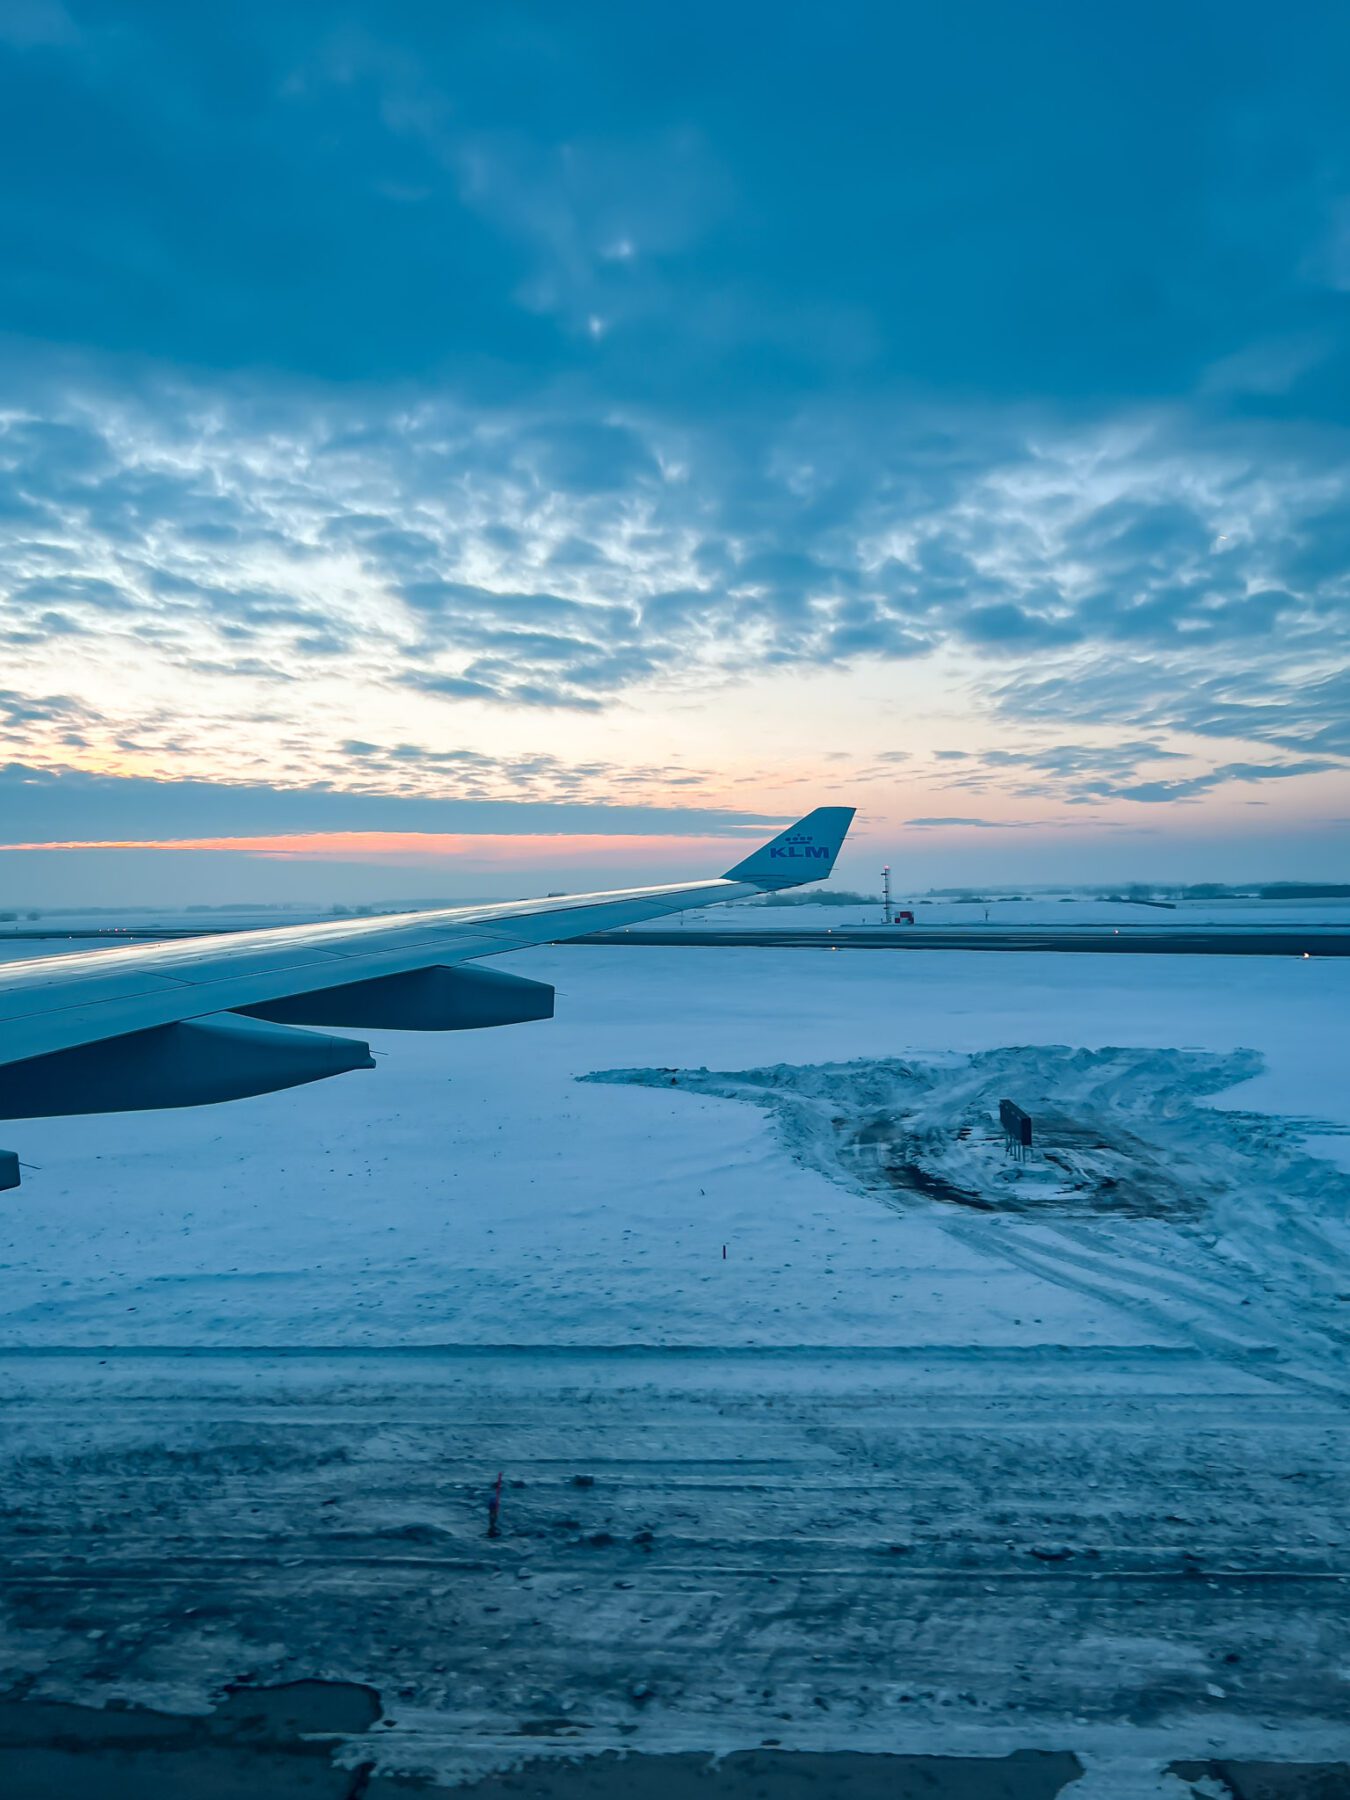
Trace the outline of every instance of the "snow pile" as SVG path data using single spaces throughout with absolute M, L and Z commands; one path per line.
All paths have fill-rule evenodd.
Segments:
M 1117 1215 L 1176 1216 L 1203 1214 L 1222 1188 L 1293 1189 L 1324 1211 L 1344 1216 L 1350 1178 L 1307 1154 L 1300 1147 L 1306 1129 L 1334 1130 L 1315 1121 L 1283 1121 L 1241 1112 L 1213 1112 L 1199 1103 L 1263 1072 L 1262 1057 L 1248 1049 L 1220 1055 L 1191 1051 L 1018 1046 L 933 1061 L 891 1059 L 798 1067 L 782 1064 L 736 1072 L 652 1070 L 600 1071 L 585 1079 L 663 1087 L 756 1102 L 773 1108 L 792 1154 L 837 1178 L 894 1196 L 914 1192 L 994 1211 L 1098 1211 Z M 997 1109 L 1006 1095 L 1036 1117 L 1035 1156 L 1028 1162 L 1008 1161 Z
M 1222 1054 L 1165 1049 L 1020 1046 L 933 1059 L 888 1059 L 730 1071 L 649 1069 L 599 1071 L 586 1079 L 747 1101 L 768 1109 L 793 1160 L 902 1210 L 970 1211 L 1050 1222 L 1087 1216 L 1115 1227 L 1100 1273 L 1127 1303 L 1150 1268 L 1149 1315 L 1162 1320 L 1166 1270 L 1178 1304 L 1169 1322 L 1180 1331 L 1215 1323 L 1226 1340 L 1235 1304 L 1253 1309 L 1242 1335 L 1258 1325 L 1265 1343 L 1301 1357 L 1320 1386 L 1318 1367 L 1345 1340 L 1350 1293 L 1350 1175 L 1307 1149 L 1307 1138 L 1337 1132 L 1329 1122 L 1210 1107 L 1205 1102 L 1264 1071 L 1261 1055 L 1244 1049 Z M 1001 1097 L 1012 1098 L 1035 1118 L 1035 1148 L 1029 1161 L 1010 1160 L 997 1116 Z M 1051 1254 L 1081 1267 L 1095 1247 L 1080 1237 L 1070 1245 L 1048 1239 Z M 1029 1240 L 1013 1258 L 1048 1275 L 1043 1236 Z

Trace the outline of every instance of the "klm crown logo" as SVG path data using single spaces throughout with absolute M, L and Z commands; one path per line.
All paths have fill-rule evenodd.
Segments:
M 770 858 L 799 859 L 828 859 L 830 853 L 828 846 L 816 845 L 810 835 L 801 833 L 784 837 L 779 843 L 770 846 Z

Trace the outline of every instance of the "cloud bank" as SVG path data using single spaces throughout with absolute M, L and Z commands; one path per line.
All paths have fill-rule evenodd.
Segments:
M 0 186 L 0 646 L 0 747 L 48 791 L 61 841 L 148 840 L 205 807 L 194 833 L 352 828 L 333 793 L 495 809 L 535 832 L 534 806 L 599 808 L 655 832 L 782 810 L 810 780 L 900 820 L 1073 818 L 1108 831 L 1130 816 L 1216 818 L 1278 792 L 1315 838 L 1345 813 L 1350 723 L 1350 133 L 1339 85 L 1350 21 L 1327 8 L 1293 33 L 1259 7 L 1133 15 L 1130 32 L 1079 8 L 863 17 L 844 30 L 797 9 L 686 7 L 679 28 L 627 7 L 469 11 L 137 8 L 31 0 L 0 25 L 0 136 L 22 177 Z M 85 814 L 99 777 L 106 826 Z

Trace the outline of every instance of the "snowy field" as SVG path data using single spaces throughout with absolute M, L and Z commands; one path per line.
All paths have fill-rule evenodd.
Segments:
M 1035 1213 L 984 1218 L 915 1197 L 891 1206 L 787 1147 L 771 1112 L 704 1093 L 580 1082 L 590 1072 L 652 1068 L 725 1071 L 969 1054 L 1023 1044 L 1251 1056 L 1261 1071 L 1213 1093 L 1210 1071 L 1167 1070 L 1159 1088 L 1159 1129 L 1191 1083 L 1201 1102 L 1282 1120 L 1282 1141 L 1350 1169 L 1350 1093 L 1344 1081 L 1350 966 L 1334 962 L 1142 958 L 1123 966 L 1050 955 L 991 961 L 957 952 L 892 959 L 796 951 L 553 948 L 494 962 L 558 986 L 558 1017 L 547 1024 L 459 1035 L 372 1034 L 377 1070 L 218 1108 L 4 1124 L 0 1139 L 34 1167 L 0 1205 L 4 1339 L 11 1344 L 717 1343 L 823 1344 L 1119 1341 L 1123 1298 L 1106 1314 L 1073 1283 L 1017 1276 L 1008 1247 L 1041 1241 Z M 1047 1228 L 1146 1241 L 1167 1261 L 1197 1260 L 1254 1302 L 1273 1272 L 1248 1268 L 1241 1255 L 1313 1268 L 1301 1234 L 1338 1230 L 1338 1205 L 1266 1185 L 1255 1157 L 1256 1203 L 1225 1196 L 1223 1213 L 1177 1222 L 1100 1217 Z M 1134 1109 L 1148 1114 L 1147 1078 Z M 1005 1084 L 1018 1097 L 1015 1057 Z
M 1350 900 L 1183 900 L 1167 906 L 1124 901 L 1099 900 L 1078 896 L 1037 896 L 1020 899 L 991 897 L 986 901 L 963 901 L 909 896 L 897 887 L 892 906 L 914 911 L 916 931 L 926 926 L 1071 929 L 1107 926 L 1144 931 L 1174 931 L 1189 928 L 1251 930 L 1297 927 L 1350 929 Z M 726 929 L 843 929 L 878 926 L 883 923 L 881 904 L 856 906 L 816 905 L 804 900 L 784 907 L 745 902 L 693 911 L 679 916 L 687 926 Z M 654 923 L 644 929 L 678 929 L 680 919 Z M 645 927 L 629 927 L 635 935 Z
M 557 948 L 496 963 L 559 987 L 553 1023 L 452 1037 L 375 1035 L 376 1071 L 217 1109 L 0 1125 L 29 1168 L 0 1203 L 5 1549 L 13 1570 L 3 1664 L 48 1696 L 204 1708 L 223 1680 L 319 1676 L 371 1682 L 386 1702 L 385 1765 L 445 1775 L 582 1749 L 858 1748 L 999 1755 L 1018 1748 L 1074 1750 L 1088 1768 L 1075 1796 L 1186 1793 L 1163 1768 L 1175 1757 L 1343 1758 L 1350 1693 L 1345 1346 L 1350 1310 L 1350 963 L 1252 959 Z M 1040 1153 L 1022 1169 L 1006 1164 L 990 1115 L 1005 1092 L 1045 1121 Z M 486 1491 L 505 1472 L 504 1536 L 484 1538 Z
M 1299 926 L 1350 929 L 1350 899 L 1185 899 L 1166 905 L 1093 898 L 1079 894 L 1038 894 L 1015 898 L 993 894 L 979 901 L 912 894 L 897 884 L 892 904 L 915 911 L 916 925 L 1073 928 L 1103 926 L 1169 931 L 1188 927 L 1245 930 Z M 316 909 L 239 909 L 217 912 L 163 910 L 109 913 L 44 913 L 34 920 L 23 916 L 0 924 L 0 956 L 33 954 L 36 946 L 23 940 L 7 947 L 6 935 L 33 930 L 108 931 L 116 928 L 214 930 L 271 928 L 333 916 Z M 653 922 L 651 929 L 705 926 L 721 929 L 844 929 L 882 924 L 880 902 L 858 906 L 818 905 L 805 898 L 783 907 L 748 901 L 690 911 L 671 920 Z M 58 953 L 58 942 L 42 947 L 41 954 Z

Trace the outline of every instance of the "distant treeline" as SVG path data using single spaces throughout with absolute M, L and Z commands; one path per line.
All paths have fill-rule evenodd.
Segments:
M 1350 884 L 1340 883 L 1275 883 L 1258 888 L 1259 897 L 1267 899 L 1339 899 L 1350 898 Z
M 929 888 L 928 895 L 962 904 L 989 904 L 995 899 L 1028 899 L 1059 893 L 1067 900 L 1072 897 L 1157 905 L 1179 900 L 1235 900 L 1350 899 L 1350 883 L 1288 881 L 1271 883 L 1130 884 L 1121 889 L 1082 887 L 1065 892 L 1056 888 L 1035 889 L 1025 895 L 991 895 L 967 888 Z
M 1161 886 L 1150 891 L 1182 899 L 1196 900 L 1219 899 L 1256 899 L 1275 900 L 1304 899 L 1350 899 L 1350 884 L 1318 882 L 1278 882 L 1235 885 L 1218 883 L 1205 883 L 1182 886 Z M 1131 889 L 1129 897 L 1140 898 L 1137 890 Z
M 799 891 L 771 894 L 761 904 L 767 907 L 788 907 L 802 905 L 832 906 L 843 907 L 880 904 L 879 896 L 829 888 L 810 891 Z

